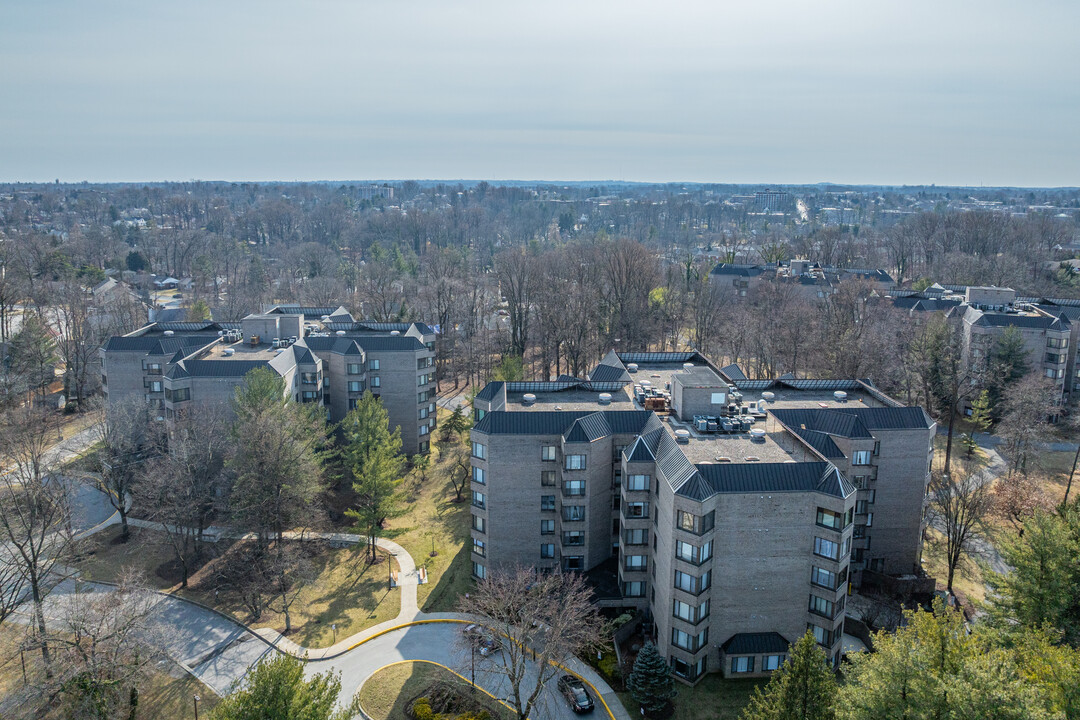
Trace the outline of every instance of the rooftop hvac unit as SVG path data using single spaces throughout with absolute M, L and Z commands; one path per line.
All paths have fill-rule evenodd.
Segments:
M 638 365 L 635 363 L 629 363 L 626 367 L 627 371 L 630 373 L 636 373 L 638 370 Z
M 674 431 L 675 438 L 677 443 L 682 444 L 688 444 L 690 439 L 690 431 L 681 428 Z
M 700 418 L 695 420 L 695 426 L 698 431 L 703 433 L 708 432 L 708 420 L 704 418 Z
M 756 428 L 752 428 L 750 432 L 751 439 L 755 441 L 765 441 L 766 432 L 764 429 Z
M 343 330 L 339 330 L 334 334 L 339 337 L 344 337 L 347 333 Z
M 235 349 L 231 348 L 227 348 L 223 351 L 223 355 L 227 357 L 232 357 L 235 353 Z
M 225 331 L 219 330 L 217 333 L 218 337 L 224 337 L 225 333 Z
M 843 391 L 835 391 L 833 394 L 836 401 L 840 403 L 846 402 L 847 398 L 847 393 Z
M 598 397 L 598 401 L 600 405 L 610 405 L 612 401 L 612 395 L 609 393 L 600 393 Z
M 174 331 L 170 330 L 165 330 L 163 334 L 164 334 L 165 337 L 170 337 L 174 336 Z
M 761 397 L 765 400 L 771 402 L 775 399 L 775 393 L 770 391 L 766 391 L 761 393 Z
M 536 395 L 531 393 L 525 393 L 522 398 L 522 404 L 526 406 L 530 406 L 536 403 Z
M 646 392 L 651 389 L 652 385 L 651 381 L 647 380 L 641 380 L 640 385 L 641 389 Z
M 400 331 L 394 330 L 390 332 L 391 337 L 392 336 L 398 336 L 400 335 Z
M 279 338 L 273 338 L 272 345 L 275 348 L 279 348 L 282 346 L 281 343 L 281 339 Z

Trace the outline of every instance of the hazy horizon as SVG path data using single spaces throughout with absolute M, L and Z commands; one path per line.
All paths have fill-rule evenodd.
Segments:
M 59 1 L 8 6 L 0 36 L 0 182 L 173 182 L 194 179 L 231 182 L 351 182 L 332 178 L 484 178 L 492 182 L 597 182 L 1068 187 L 1080 186 L 1080 85 L 1074 78 L 1080 55 L 1073 28 L 1080 26 L 1080 4 L 1053 1 L 913 3 L 888 8 L 853 2 L 822 2 L 813 6 L 782 0 L 767 8 L 690 1 L 667 6 L 605 0 L 583 5 L 561 1 L 524 6 L 485 2 L 417 0 L 397 4 L 237 2 L 222 6 L 200 0 L 183 5 Z

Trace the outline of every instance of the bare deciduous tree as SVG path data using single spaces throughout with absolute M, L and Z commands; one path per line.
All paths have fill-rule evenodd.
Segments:
M 952 592 L 955 572 L 964 557 L 973 553 L 983 538 L 983 524 L 993 506 L 990 478 L 982 473 L 958 473 L 936 472 L 932 475 L 927 516 L 930 525 L 942 533 L 947 569 L 947 589 Z
M 162 628 L 154 621 L 153 614 L 160 598 L 136 576 L 127 576 L 113 589 L 70 582 L 74 590 L 65 594 L 58 603 L 59 611 L 49 642 L 56 650 L 57 672 L 52 684 L 60 693 L 70 716 L 98 720 L 134 716 L 135 710 L 130 706 L 131 688 L 138 688 L 162 653 L 164 646 Z
M 544 689 L 562 671 L 560 667 L 577 655 L 593 651 L 604 645 L 606 625 L 592 602 L 592 593 L 580 575 L 571 573 L 541 573 L 530 566 L 489 570 L 487 578 L 460 603 L 460 611 L 481 617 L 484 624 L 500 637 L 504 649 L 491 657 L 491 668 L 507 678 L 510 688 L 508 701 L 521 720 L 533 713 Z
M 47 639 L 43 603 L 50 589 L 48 578 L 58 560 L 65 556 L 72 542 L 72 528 L 68 489 L 63 478 L 52 474 L 50 449 L 56 430 L 48 412 L 24 406 L 6 415 L 0 428 L 0 465 L 9 468 L 0 478 L 0 540 L 3 544 L 4 562 L 15 568 L 25 585 L 32 604 L 33 620 L 47 674 L 51 676 L 51 659 Z

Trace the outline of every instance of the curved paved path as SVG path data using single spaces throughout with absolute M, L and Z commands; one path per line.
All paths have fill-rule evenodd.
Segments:
M 161 592 L 155 619 L 168 627 L 167 652 L 184 668 L 221 696 L 242 682 L 251 667 L 270 652 L 282 652 L 309 659 L 305 672 L 309 675 L 330 669 L 341 673 L 343 700 L 352 696 L 378 669 L 400 661 L 421 660 L 441 664 L 469 678 L 474 670 L 477 685 L 496 697 L 505 698 L 510 688 L 505 677 L 494 670 L 498 665 L 477 655 L 475 667 L 461 639 L 461 624 L 472 621 L 468 616 L 455 613 L 422 613 L 417 604 L 418 573 L 411 555 L 398 544 L 379 537 L 376 544 L 393 555 L 398 563 L 402 606 L 396 618 L 364 630 L 327 648 L 304 648 L 272 629 L 251 630 L 231 617 L 180 597 Z M 592 668 L 575 659 L 568 668 L 593 686 L 604 702 L 597 704 L 601 719 L 605 703 L 616 720 L 631 720 L 614 693 Z M 535 720 L 568 720 L 575 715 L 553 686 L 547 688 L 532 716 Z M 305 533 L 302 537 L 323 539 L 341 545 L 367 542 L 363 536 L 345 533 Z M 71 579 L 60 582 L 49 602 L 58 603 L 64 594 L 75 591 L 76 583 Z M 87 508 L 88 515 L 97 519 L 105 511 L 95 512 L 93 498 L 80 490 L 80 500 Z M 119 523 L 118 513 L 113 513 L 104 521 L 87 530 L 86 535 Z M 114 588 L 106 583 L 81 583 L 81 591 L 108 592 Z M 212 528 L 207 531 L 220 537 L 241 537 L 240 533 L 224 528 Z M 131 526 L 161 530 L 161 524 L 129 518 Z M 107 501 L 99 497 L 98 502 L 107 506 Z

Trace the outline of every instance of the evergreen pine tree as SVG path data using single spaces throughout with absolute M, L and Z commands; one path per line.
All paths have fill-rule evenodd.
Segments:
M 750 703 L 743 712 L 740 720 L 830 720 L 835 717 L 833 708 L 837 691 L 837 683 L 823 650 L 818 645 L 811 633 L 808 632 L 791 647 L 789 659 L 773 675 L 763 693 L 760 688 L 756 688 Z
M 654 645 L 647 641 L 638 655 L 626 684 L 633 697 L 649 715 L 663 710 L 676 694 L 670 668 Z
M 390 431 L 387 412 L 379 399 L 369 392 L 365 392 L 361 400 L 341 423 L 345 441 L 343 457 L 354 478 L 353 487 L 357 495 L 356 507 L 346 511 L 346 515 L 355 521 L 359 530 L 369 537 L 373 563 L 376 558 L 376 539 L 381 533 L 383 520 L 402 514 L 400 485 L 403 478 L 405 459 L 401 454 L 400 427 Z

